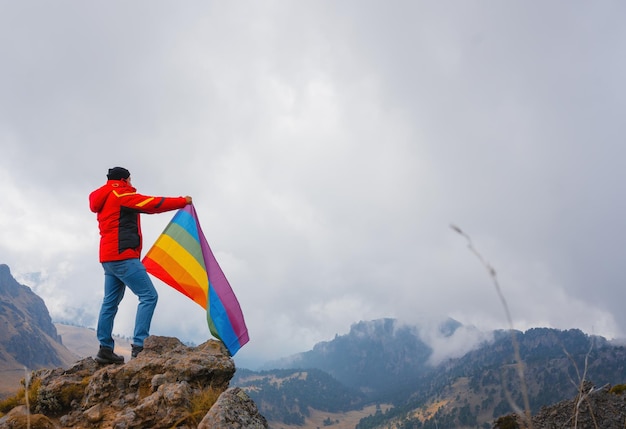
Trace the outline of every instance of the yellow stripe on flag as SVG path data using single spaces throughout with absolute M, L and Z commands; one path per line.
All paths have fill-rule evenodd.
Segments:
M 208 279 L 205 267 L 200 264 L 194 256 L 190 253 L 175 240 L 167 235 L 162 235 L 160 240 L 154 245 L 159 248 L 160 248 L 170 255 L 172 259 L 176 261 L 181 267 L 185 267 L 186 270 L 197 283 L 198 285 L 202 285 L 206 284 L 208 290 Z
M 178 286 L 183 289 L 184 293 L 191 299 L 202 307 L 206 309 L 207 303 L 207 294 L 206 285 L 209 280 L 205 280 L 205 283 L 198 283 L 186 269 L 182 267 L 178 261 L 174 259 L 164 250 L 154 245 L 146 257 L 150 259 L 157 264 L 170 275 L 176 275 L 175 280 Z M 175 285 L 169 285 L 176 288 Z
M 176 241 L 167 235 L 162 235 L 153 247 L 162 249 L 166 253 L 182 267 L 186 267 L 186 270 L 199 286 L 205 289 L 205 298 L 208 292 L 208 279 L 206 269 L 198 262 L 196 258 Z M 158 260 L 153 257 L 153 259 Z

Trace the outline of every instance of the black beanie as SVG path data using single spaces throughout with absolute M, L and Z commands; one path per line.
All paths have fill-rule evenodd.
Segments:
M 108 171 L 107 178 L 110 180 L 117 180 L 126 179 L 130 177 L 130 173 L 127 169 L 120 167 L 113 167 L 115 168 L 110 168 Z

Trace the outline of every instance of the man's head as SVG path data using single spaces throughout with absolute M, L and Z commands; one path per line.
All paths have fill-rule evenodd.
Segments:
M 127 169 L 120 167 L 109 168 L 107 176 L 108 180 L 118 180 L 127 179 L 130 177 L 130 173 Z

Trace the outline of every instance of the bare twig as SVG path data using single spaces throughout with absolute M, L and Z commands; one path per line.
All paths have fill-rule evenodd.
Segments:
M 505 312 L 506 317 L 509 325 L 516 364 L 515 365 L 520 382 L 522 392 L 522 396 L 524 404 L 524 413 L 520 413 L 529 429 L 533 429 L 530 406 L 527 389 L 524 377 L 524 370 L 519 349 L 519 345 L 516 338 L 511 315 L 507 302 L 501 290 L 496 271 L 491 264 L 487 262 L 480 252 L 475 248 L 471 239 L 462 229 L 451 223 L 450 228 L 466 239 L 469 250 L 475 255 L 486 269 L 493 282 L 497 293 Z M 505 393 L 511 407 L 515 410 L 521 409 L 513 401 L 513 399 L 505 388 Z
M 588 392 L 584 392 L 585 388 L 584 384 L 586 380 L 586 376 L 588 368 L 588 362 L 590 354 L 594 346 L 593 337 L 590 342 L 590 346 L 585 356 L 583 374 L 581 375 L 575 360 L 567 350 L 563 346 L 563 351 L 573 364 L 577 376 L 580 382 L 577 385 L 570 376 L 570 380 L 578 390 L 578 399 L 575 405 L 574 420 L 574 429 L 578 428 L 578 418 L 580 410 L 580 405 L 584 400 L 587 404 L 588 408 L 596 429 L 598 429 L 598 425 L 589 400 L 588 401 L 588 396 L 595 391 L 594 390 L 593 385 Z
M 27 422 L 27 429 L 30 429 L 30 414 L 29 393 L 30 375 L 26 366 L 24 366 L 25 376 L 24 382 L 25 386 L 25 402 L 26 406 Z

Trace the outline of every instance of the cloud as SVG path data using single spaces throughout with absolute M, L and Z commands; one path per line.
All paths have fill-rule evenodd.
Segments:
M 460 357 L 472 350 L 476 349 L 480 345 L 493 343 L 493 331 L 482 331 L 470 326 L 460 326 L 451 336 L 443 336 L 440 332 L 423 330 L 419 331 L 422 339 L 428 346 L 432 348 L 432 353 L 429 357 L 428 363 L 432 365 L 437 365 L 447 359 L 452 359 Z

